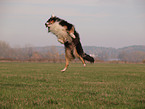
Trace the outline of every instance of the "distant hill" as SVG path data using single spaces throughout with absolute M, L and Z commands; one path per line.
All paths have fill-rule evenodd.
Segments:
M 13 48 L 7 43 L 3 41 L 0 41 L 0 60 L 4 60 L 2 59 L 9 60 L 29 60 L 33 59 L 48 60 L 64 60 L 64 56 L 65 50 L 63 46 L 53 46 L 37 47 L 33 47 L 29 46 L 22 48 Z M 141 62 L 145 63 L 145 45 L 133 45 L 131 46 L 126 47 L 115 49 L 117 48 L 105 47 L 87 46 L 83 46 L 85 53 L 89 54 L 95 58 L 96 60 L 111 61 L 116 61 L 133 62 Z
M 106 60 L 104 61 L 111 60 L 119 60 L 118 58 L 120 54 L 120 53 L 124 52 L 122 53 L 130 53 L 139 52 L 143 52 L 144 54 L 145 50 L 145 46 L 143 45 L 134 45 L 132 46 L 125 47 L 121 48 L 117 48 L 119 49 L 108 47 L 110 48 L 104 47 L 89 46 L 85 46 L 83 47 L 85 52 L 89 54 L 91 54 L 96 57 L 97 57 L 101 60 Z M 64 50 L 65 51 L 63 46 L 48 46 L 46 47 L 33 47 L 33 51 L 42 52 L 40 53 L 45 53 L 49 51 L 51 52 L 51 51 L 55 50 L 56 53 L 56 51 L 60 54 L 64 54 Z
M 117 49 L 118 51 L 122 51 L 131 52 L 140 51 L 145 52 L 145 46 L 143 45 L 132 45 L 134 46 L 130 46 Z

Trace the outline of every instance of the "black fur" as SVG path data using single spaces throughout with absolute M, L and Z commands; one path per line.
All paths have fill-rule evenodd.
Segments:
M 73 25 L 64 20 L 61 19 L 57 17 L 52 17 L 54 18 L 50 18 L 47 22 L 54 21 L 55 22 L 56 21 L 60 21 L 59 25 L 60 24 L 62 26 L 67 26 L 67 30 L 72 30 L 70 29 L 74 26 Z
M 84 52 L 80 41 L 79 33 L 75 30 L 74 29 L 74 34 L 76 38 L 72 38 L 72 39 L 72 43 L 70 43 L 66 42 L 64 44 L 66 48 L 70 48 L 71 50 L 71 46 L 73 42 L 73 44 L 74 44 L 79 55 L 84 59 L 92 63 L 94 63 L 94 58 L 90 56 Z M 57 17 L 53 17 L 51 18 L 46 22 L 55 21 L 53 22 L 58 21 L 60 22 L 58 23 L 62 26 L 67 26 L 67 30 L 70 31 L 72 29 L 73 25 L 70 23 L 69 23 L 66 21 Z M 73 57 L 74 57 L 73 52 L 71 52 L 72 56 Z
M 94 63 L 94 58 L 85 53 L 84 52 L 80 41 L 79 34 L 75 31 L 74 30 L 74 34 L 76 37 L 77 38 L 73 39 L 73 43 L 75 44 L 78 54 L 84 58 L 82 59 L 84 59 L 92 63 Z
M 74 26 L 73 25 L 64 20 L 62 20 L 62 22 L 61 20 L 59 24 L 62 26 L 67 26 L 67 30 L 72 30 L 70 29 Z
M 94 58 L 90 56 L 84 52 L 81 44 L 80 41 L 79 37 L 77 36 L 74 40 L 73 38 L 73 42 L 76 47 L 76 49 L 79 55 L 82 56 L 83 59 L 88 61 L 92 63 L 94 63 Z M 73 44 L 71 43 L 66 42 L 65 44 L 64 44 L 66 48 L 71 48 L 69 47 Z M 72 57 L 74 57 L 75 58 L 73 54 L 72 53 Z M 78 33 L 78 35 L 79 35 L 79 34 Z
M 92 63 L 94 63 L 94 58 L 85 53 L 84 52 L 84 51 L 81 44 L 79 34 L 75 29 L 74 32 L 75 37 L 76 36 L 75 40 L 73 37 L 73 42 L 76 47 L 76 49 L 79 55 L 83 57 L 83 59 L 84 59 Z M 67 26 L 67 29 L 70 30 L 72 30 L 70 29 L 74 26 L 73 25 L 64 20 L 61 20 L 60 23 L 60 25 L 65 26 Z M 68 47 L 69 43 L 68 42 L 64 45 L 67 47 Z M 75 56 L 73 55 L 72 55 L 73 57 Z
M 92 63 L 94 63 L 94 58 L 89 55 L 85 53 L 82 55 L 83 59 L 84 59 Z
M 54 18 L 50 18 L 47 22 L 54 21 L 55 22 L 56 21 L 60 21 L 61 19 L 57 17 L 52 17 Z

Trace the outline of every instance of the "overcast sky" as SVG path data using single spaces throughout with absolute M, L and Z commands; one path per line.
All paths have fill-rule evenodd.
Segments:
M 23 47 L 27 45 L 38 46 L 61 45 L 57 40 L 55 36 L 47 32 L 45 25 L 44 25 L 48 18 L 53 14 L 75 25 L 76 30 L 79 32 L 81 40 L 83 46 L 89 45 L 90 46 L 94 46 L 113 47 L 118 48 L 126 46 L 135 45 L 145 45 L 145 0 L 70 0 L 72 1 L 66 0 L 0 0 L 0 40 L 5 41 L 12 46 L 19 46 Z

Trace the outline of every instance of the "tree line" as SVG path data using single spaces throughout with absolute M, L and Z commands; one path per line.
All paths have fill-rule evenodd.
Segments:
M 62 48 L 59 48 L 55 46 L 51 46 L 46 48 L 47 49 L 38 48 L 40 49 L 30 46 L 26 46 L 22 48 L 18 47 L 12 48 L 9 44 L 4 41 L 0 41 L 0 60 L 2 61 L 6 60 L 13 61 L 40 61 L 57 62 L 63 62 L 65 61 L 64 52 L 63 50 L 62 52 Z M 120 50 L 118 51 L 113 48 L 107 48 L 101 47 L 103 48 L 89 47 L 84 47 L 86 52 L 93 55 L 96 61 L 116 61 L 129 62 L 138 63 L 136 62 L 141 62 L 145 63 L 145 51 L 141 50 L 139 50 L 131 51 L 130 49 Z M 63 49 L 64 51 L 64 48 Z
M 62 62 L 64 59 L 64 54 L 59 54 L 55 46 L 50 47 L 50 49 L 46 52 L 44 53 L 43 51 L 42 53 L 34 50 L 33 47 L 29 46 L 27 46 L 23 48 L 16 48 L 18 47 L 13 48 L 7 43 L 3 41 L 0 41 L 0 60 L 3 61 L 1 60 L 5 61 L 3 60 L 14 61 L 43 61 L 58 62 Z

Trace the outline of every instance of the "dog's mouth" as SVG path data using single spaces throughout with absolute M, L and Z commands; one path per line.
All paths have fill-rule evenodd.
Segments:
M 50 26 L 48 25 L 51 25 L 47 22 L 46 24 L 45 22 L 46 29 L 48 26 L 48 32 L 50 32 Z
M 48 27 L 49 27 L 49 23 L 45 23 L 45 26 Z

